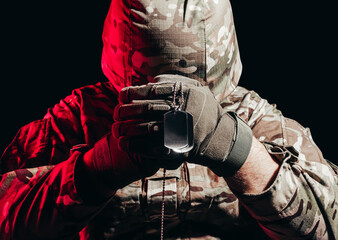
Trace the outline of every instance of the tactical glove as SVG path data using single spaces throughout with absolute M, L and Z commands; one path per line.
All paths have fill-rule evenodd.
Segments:
M 235 113 L 229 112 L 225 112 L 217 101 L 208 87 L 201 85 L 198 81 L 177 75 L 165 75 L 160 75 L 153 80 L 157 83 L 150 83 L 146 85 L 129 87 L 122 89 L 119 98 L 121 104 L 116 107 L 114 118 L 116 122 L 113 126 L 113 132 L 115 137 L 119 139 L 119 147 L 123 150 L 142 154 L 146 156 L 155 156 L 160 157 L 164 163 L 172 161 L 179 158 L 185 160 L 207 166 L 218 175 L 223 176 L 229 176 L 235 173 L 244 163 L 250 151 L 252 140 L 252 133 L 250 128 Z M 181 109 L 189 113 L 193 116 L 193 139 L 194 147 L 189 152 L 181 154 L 176 154 L 170 151 L 163 146 L 163 114 L 173 109 L 175 105 L 182 103 Z M 178 99 L 177 104 L 173 98 L 175 82 L 181 82 L 183 87 L 175 94 Z
M 115 191 L 141 178 L 153 175 L 159 168 L 152 159 L 142 157 L 137 154 L 120 150 L 118 146 L 118 140 L 110 133 L 97 142 L 92 149 L 87 152 L 83 157 L 82 161 L 78 161 L 76 165 L 75 182 L 80 195 L 87 201 L 95 203 L 107 199 L 115 193 Z

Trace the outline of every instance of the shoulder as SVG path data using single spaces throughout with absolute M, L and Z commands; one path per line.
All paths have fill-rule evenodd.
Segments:
M 284 116 L 280 110 L 278 109 L 276 104 L 271 104 L 254 91 L 250 91 L 241 87 L 237 87 L 235 91 L 229 96 L 225 100 L 222 105 L 225 110 L 236 112 L 243 120 L 245 120 L 252 129 L 255 137 L 262 142 L 271 142 L 283 146 L 293 146 L 298 151 L 300 158 L 316 162 L 325 162 L 322 153 L 315 143 L 313 139 L 309 128 L 305 127 L 298 123 L 298 121 Z

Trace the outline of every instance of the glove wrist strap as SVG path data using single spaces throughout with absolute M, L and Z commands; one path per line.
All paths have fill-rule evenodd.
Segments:
M 214 163 L 210 167 L 217 175 L 225 177 L 231 176 L 237 172 L 242 166 L 246 160 L 248 156 L 251 149 L 252 141 L 252 133 L 251 129 L 242 119 L 238 117 L 236 113 L 232 112 L 227 112 L 222 116 L 212 137 L 208 145 L 204 151 L 203 155 L 212 159 Z M 225 139 L 230 139 L 228 141 Z
M 252 144 L 252 131 L 250 127 L 241 118 L 237 116 L 237 114 L 233 112 L 229 112 L 230 115 L 236 119 L 236 135 L 231 149 L 225 161 L 224 162 L 226 168 L 224 171 L 223 176 L 230 176 L 232 175 L 240 169 L 246 160 L 250 152 Z

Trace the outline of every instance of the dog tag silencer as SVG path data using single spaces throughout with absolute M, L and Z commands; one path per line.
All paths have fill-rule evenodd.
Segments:
M 190 151 L 193 147 L 193 118 L 191 114 L 187 112 L 178 110 L 174 110 L 164 114 L 164 146 L 176 152 L 182 153 Z

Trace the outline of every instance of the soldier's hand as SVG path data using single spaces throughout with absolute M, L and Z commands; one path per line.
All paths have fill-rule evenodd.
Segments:
M 208 87 L 203 86 L 196 81 L 179 75 L 160 75 L 155 79 L 157 83 L 151 83 L 146 85 L 129 87 L 122 89 L 119 99 L 121 104 L 116 107 L 114 115 L 115 122 L 113 126 L 113 132 L 115 137 L 119 139 L 119 148 L 125 151 L 137 153 L 146 156 L 161 158 L 163 163 L 170 162 L 174 159 L 182 159 L 204 165 L 210 167 L 216 174 L 225 176 L 234 173 L 244 162 L 250 149 L 252 137 L 251 132 L 239 118 L 233 113 L 224 112 Z M 193 137 L 194 147 L 188 153 L 180 154 L 176 154 L 163 146 L 163 117 L 164 113 L 173 110 L 173 105 L 174 86 L 175 82 L 181 82 L 183 87 L 179 91 L 176 97 L 178 97 L 178 103 L 183 102 L 182 110 L 190 113 L 193 117 Z M 235 155 L 230 155 L 235 146 Z M 185 99 L 182 101 L 181 96 Z M 179 93 L 183 90 L 183 94 Z

